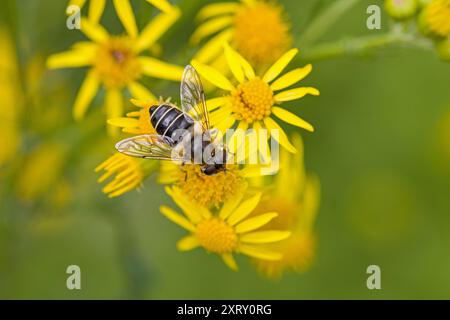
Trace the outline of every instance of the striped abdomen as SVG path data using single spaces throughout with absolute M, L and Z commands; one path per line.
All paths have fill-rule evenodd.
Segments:
M 171 138 L 175 130 L 179 129 L 190 130 L 194 124 L 193 120 L 186 117 L 185 114 L 174 106 L 167 104 L 163 104 L 158 106 L 152 106 L 150 109 L 150 118 L 152 125 L 155 130 L 159 135 L 164 136 Z

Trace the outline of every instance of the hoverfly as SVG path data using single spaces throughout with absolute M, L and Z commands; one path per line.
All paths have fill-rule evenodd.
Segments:
M 182 111 L 169 102 L 149 107 L 150 120 L 157 134 L 142 135 L 123 140 L 116 144 L 116 149 L 120 152 L 130 156 L 150 159 L 180 161 L 184 164 L 188 162 L 200 164 L 202 172 L 207 175 L 213 175 L 226 169 L 227 152 L 223 146 L 213 141 L 217 135 L 217 130 L 210 128 L 209 114 L 207 109 L 203 87 L 199 76 L 194 67 L 187 65 L 184 71 L 180 88 Z M 201 155 L 200 162 L 197 156 Z

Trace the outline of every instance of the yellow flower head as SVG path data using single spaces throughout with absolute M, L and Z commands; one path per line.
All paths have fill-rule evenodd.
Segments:
M 186 196 L 189 200 L 194 202 L 201 206 L 208 208 L 219 208 L 225 202 L 232 198 L 238 193 L 244 192 L 247 187 L 246 178 L 253 174 L 249 167 L 240 169 L 238 166 L 231 165 L 227 166 L 226 172 L 222 171 L 214 175 L 207 175 L 202 172 L 200 165 L 190 164 L 181 165 L 167 161 L 163 161 L 161 165 L 158 178 L 158 182 L 162 184 L 173 185 L 180 189 Z
M 279 215 L 261 229 L 269 229 L 288 230 L 292 232 L 292 236 L 283 241 L 267 245 L 269 249 L 282 253 L 283 257 L 276 261 L 267 261 L 259 259 L 253 259 L 257 269 L 270 278 L 279 278 L 287 271 L 303 272 L 308 270 L 314 259 L 316 251 L 316 238 L 313 227 L 319 204 L 319 183 L 317 177 L 305 175 L 303 159 L 303 145 L 299 134 L 293 137 L 294 144 L 299 151 L 297 154 L 293 155 L 286 152 L 281 153 L 280 173 L 275 177 L 269 177 L 264 181 L 259 180 L 259 184 L 262 188 L 266 185 L 274 186 L 267 193 L 254 211 L 253 215 L 268 211 L 276 210 Z
M 118 127 L 122 128 L 123 132 L 136 135 L 147 134 L 154 134 L 155 132 L 150 120 L 150 113 L 149 108 L 153 105 L 161 103 L 161 101 L 157 102 L 156 99 L 150 99 L 155 102 L 146 102 L 134 99 L 132 99 L 131 102 L 140 109 L 139 110 L 130 112 L 126 114 L 126 117 L 123 117 L 108 119 L 108 124 Z
M 98 179 L 98 183 L 102 183 L 108 179 L 114 177 L 102 190 L 110 198 L 118 197 L 132 190 L 141 188 L 143 182 L 152 172 L 156 170 L 158 163 L 157 161 L 150 161 L 138 158 L 129 157 L 120 153 L 116 153 L 101 164 L 94 170 L 97 172 L 104 171 L 103 175 Z
M 299 51 L 295 49 L 289 50 L 261 76 L 257 75 L 249 62 L 229 46 L 225 44 L 225 54 L 229 67 L 237 82 L 237 86 L 216 69 L 195 60 L 191 62 L 203 78 L 227 92 L 226 96 L 207 101 L 208 107 L 211 111 L 211 124 L 222 131 L 233 127 L 237 122 L 237 128 L 244 130 L 251 128 L 257 132 L 261 129 L 267 129 L 269 134 L 271 130 L 278 130 L 279 136 L 274 138 L 279 140 L 278 142 L 290 152 L 295 153 L 295 149 L 289 141 L 286 134 L 272 117 L 272 115 L 288 123 L 312 132 L 314 128 L 309 123 L 279 106 L 284 102 L 299 99 L 308 94 L 319 96 L 319 91 L 312 87 L 301 87 L 285 90 L 306 77 L 313 70 L 311 65 L 295 69 L 280 77 L 279 76 Z
M 135 36 L 138 34 L 137 28 L 132 11 L 132 7 L 129 0 L 113 0 L 114 8 L 115 6 L 116 13 L 130 35 Z M 99 22 L 103 13 L 105 9 L 106 4 L 106 0 L 89 0 L 89 20 L 95 23 Z M 164 12 L 169 12 L 174 9 L 171 4 L 165 0 L 146 0 L 151 4 L 160 10 Z M 68 6 L 67 10 L 69 15 L 70 6 L 74 5 L 83 8 L 88 0 L 70 0 Z M 134 19 L 130 19 L 131 16 Z
M 420 21 L 426 32 L 441 37 L 445 37 L 450 36 L 450 0 L 432 0 L 423 10 L 421 16 Z
M 283 8 L 276 3 L 262 0 L 241 0 L 240 2 L 216 3 L 205 6 L 199 13 L 198 18 L 203 22 L 194 33 L 191 40 L 195 44 L 212 35 L 215 35 L 197 54 L 196 59 L 203 62 L 209 62 L 220 54 L 222 44 L 227 41 L 241 54 L 254 65 L 266 65 L 272 63 L 277 59 L 290 47 L 292 40 L 290 32 L 290 27 L 285 18 Z
M 181 215 L 168 207 L 164 206 L 160 208 L 162 214 L 175 223 L 187 230 L 191 234 L 181 239 L 177 244 L 178 249 L 182 251 L 188 251 L 201 246 L 208 252 L 220 255 L 225 263 L 233 270 L 237 270 L 237 265 L 232 254 L 240 253 L 259 259 L 274 261 L 283 258 L 280 253 L 263 248 L 263 244 L 281 241 L 289 237 L 291 232 L 278 230 L 256 231 L 278 215 L 277 213 L 269 212 L 251 218 L 247 218 L 259 203 L 261 194 L 257 194 L 243 201 L 243 193 L 238 193 L 223 205 L 217 215 L 205 208 L 189 200 L 180 189 L 175 187 L 165 189 L 174 201 L 183 211 L 185 215 Z
M 142 55 L 143 51 L 151 47 L 179 17 L 180 13 L 175 6 L 169 12 L 162 13 L 149 23 L 139 35 L 129 25 L 135 25 L 135 20 L 128 1 L 119 0 L 113 2 L 119 7 L 123 9 L 118 11 L 127 34 L 123 36 L 112 36 L 100 25 L 87 19 L 81 19 L 81 30 L 91 41 L 76 43 L 71 50 L 50 56 L 47 62 L 48 68 L 83 67 L 89 65 L 90 69 L 80 89 L 74 105 L 73 111 L 75 119 L 81 119 L 102 85 L 106 91 L 105 104 L 108 118 L 114 118 L 122 116 L 123 110 L 123 90 L 127 89 L 133 96 L 143 100 L 151 100 L 155 97 L 142 85 L 138 81 L 143 75 L 168 80 L 179 81 L 183 72 L 182 68 Z

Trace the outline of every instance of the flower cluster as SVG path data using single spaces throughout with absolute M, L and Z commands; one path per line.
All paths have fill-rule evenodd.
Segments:
M 299 50 L 291 47 L 290 26 L 283 8 L 274 2 L 255 0 L 242 1 L 206 5 L 197 13 L 200 24 L 191 37 L 190 44 L 195 46 L 206 41 L 188 63 L 193 66 L 209 89 L 206 104 L 210 117 L 210 126 L 223 135 L 227 129 L 240 129 L 249 142 L 252 134 L 267 130 L 279 133 L 257 142 L 257 147 L 246 149 L 245 158 L 255 153 L 267 161 L 263 164 L 230 163 L 225 165 L 224 170 L 212 175 L 204 173 L 201 165 L 132 157 L 118 152 L 109 157 L 94 170 L 100 174 L 98 182 L 105 183 L 102 191 L 111 198 L 122 196 L 132 190 L 143 188 L 145 180 L 153 174 L 179 210 L 163 204 L 160 208 L 161 214 L 188 232 L 176 245 L 181 252 L 198 248 L 219 255 L 227 266 L 234 270 L 238 269 L 234 256 L 240 253 L 251 258 L 258 270 L 270 277 L 280 276 L 285 270 L 305 271 L 312 262 L 315 252 L 315 239 L 313 224 L 318 205 L 318 179 L 305 174 L 303 164 L 303 145 L 299 135 L 290 136 L 276 120 L 313 132 L 313 126 L 284 107 L 285 103 L 297 100 L 309 95 L 319 96 L 317 88 L 306 86 L 293 86 L 306 78 L 312 71 L 312 66 L 290 67 Z M 68 5 L 89 6 L 87 16 L 81 19 L 81 32 L 90 40 L 77 43 L 68 51 L 50 56 L 47 61 L 48 68 L 89 67 L 74 104 L 72 116 L 81 121 L 100 90 L 104 91 L 108 130 L 110 134 L 132 136 L 158 134 L 151 122 L 151 107 L 170 103 L 170 99 L 159 98 L 141 82 L 144 76 L 179 82 L 182 77 L 183 67 L 156 58 L 154 48 L 161 37 L 178 20 L 181 10 L 164 0 L 146 0 L 161 12 L 139 32 L 131 3 L 127 0 L 113 0 L 113 6 L 126 34 L 112 35 L 100 24 L 106 1 L 102 0 L 79 1 L 73 0 Z M 280 159 L 272 160 L 268 138 L 273 138 L 283 148 Z M 275 160 L 281 166 L 278 175 L 267 177 L 262 169 L 271 166 Z M 136 109 L 125 113 L 124 100 L 128 95 Z M 232 153 L 238 147 L 229 145 Z

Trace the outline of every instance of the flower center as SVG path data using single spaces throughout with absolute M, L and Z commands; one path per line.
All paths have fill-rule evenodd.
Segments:
M 141 73 L 140 65 L 136 55 L 132 48 L 130 39 L 127 37 L 113 37 L 106 43 L 101 46 L 98 50 L 96 59 L 94 66 L 95 71 L 104 84 L 108 88 L 120 88 L 125 86 L 140 77 Z
M 247 82 L 241 84 L 231 94 L 233 110 L 236 118 L 239 120 L 244 120 L 249 123 L 263 119 L 271 114 L 271 109 L 274 103 L 274 97 L 273 92 L 268 84 L 263 81 L 258 77 L 255 78 Z
M 224 221 L 217 218 L 213 218 L 211 219 L 202 221 L 197 225 L 196 234 L 198 240 L 201 245 L 208 251 L 214 253 L 221 254 L 233 252 L 237 247 L 238 242 L 238 238 L 233 228 L 224 222 Z
M 242 5 L 235 16 L 235 23 L 234 44 L 240 53 L 254 64 L 260 65 L 269 64 L 273 62 L 282 55 L 291 44 L 291 37 L 289 33 L 290 28 L 283 18 L 283 11 L 282 7 L 269 3 L 260 1 L 253 4 Z
M 231 197 L 242 190 L 245 185 L 245 181 L 236 168 L 232 167 L 227 168 L 226 172 L 222 171 L 214 175 L 208 176 L 201 172 L 200 166 L 196 165 L 185 165 L 180 167 L 177 175 L 176 184 L 182 191 L 199 204 L 205 207 L 212 208 L 212 207 L 219 208 L 221 204 L 227 201 Z
M 446 37 L 446 36 L 450 35 L 450 0 L 435 0 L 430 3 L 426 9 L 426 20 L 429 27 L 433 32 L 440 36 Z

